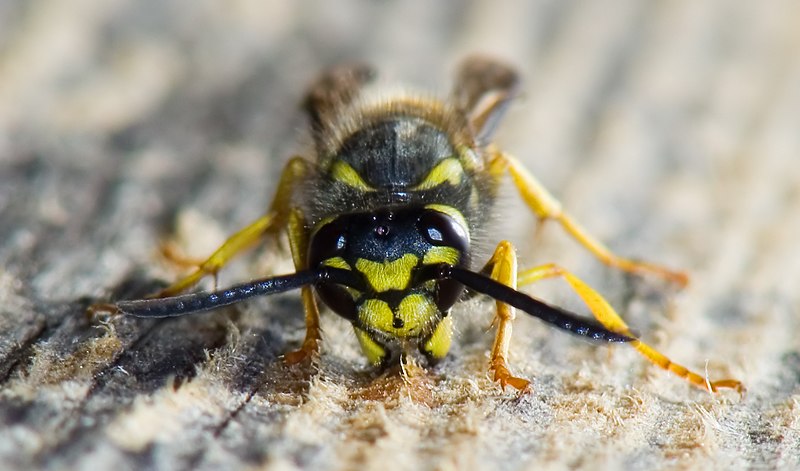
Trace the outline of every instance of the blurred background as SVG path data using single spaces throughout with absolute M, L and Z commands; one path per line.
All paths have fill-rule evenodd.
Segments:
M 0 447 L 0 457 L 7 467 L 123 467 L 325 469 L 384 466 L 389 455 L 399 469 L 542 468 L 746 467 L 790 468 L 800 464 L 800 298 L 796 286 L 800 275 L 800 9 L 795 1 L 412 1 L 108 0 L 5 0 L 0 3 Z M 503 197 L 492 234 L 516 242 L 523 266 L 555 261 L 573 270 L 603 292 L 645 338 L 681 362 L 713 377 L 737 377 L 750 387 L 748 397 L 706 395 L 625 350 L 613 354 L 520 318 L 512 345 L 512 367 L 534 381 L 534 394 L 520 400 L 499 391 L 485 374 L 490 304 L 469 305 L 459 317 L 460 342 L 444 365 L 433 371 L 432 400 L 364 400 L 373 380 L 344 321 L 325 316 L 327 345 L 316 376 L 284 371 L 278 356 L 302 339 L 302 318 L 296 296 L 289 295 L 194 319 L 154 323 L 120 319 L 101 330 L 80 315 L 92 298 L 146 294 L 157 280 L 172 280 L 180 273 L 158 253 L 159 244 L 170 239 L 184 254 L 203 258 L 228 235 L 264 213 L 283 165 L 293 153 L 311 156 L 305 118 L 297 109 L 306 87 L 323 68 L 347 59 L 374 63 L 386 82 L 447 96 L 456 64 L 470 53 L 492 54 L 517 66 L 524 79 L 523 92 L 500 127 L 496 143 L 522 160 L 587 228 L 617 252 L 687 270 L 693 281 L 685 291 L 657 280 L 627 277 L 600 264 L 555 226 L 542 231 L 511 189 Z M 220 285 L 292 268 L 268 247 L 221 273 Z M 584 309 L 557 281 L 531 289 L 538 295 L 576 310 Z

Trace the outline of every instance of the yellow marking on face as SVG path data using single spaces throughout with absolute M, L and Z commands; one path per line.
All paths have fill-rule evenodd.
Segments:
M 424 351 L 433 357 L 439 359 L 444 358 L 450 349 L 453 329 L 451 316 L 447 316 L 437 325 L 431 337 L 424 345 Z
M 348 262 L 341 257 L 336 257 L 328 258 L 321 263 L 322 266 L 328 266 L 341 269 L 350 270 L 352 269 Z
M 450 157 L 443 160 L 432 169 L 422 182 L 411 189 L 416 190 L 425 190 L 433 188 L 446 182 L 454 186 L 459 184 L 462 180 L 464 173 L 461 162 L 458 159 Z
M 336 257 L 328 258 L 321 263 L 322 266 L 327 266 L 347 270 L 353 270 L 349 263 L 342 258 L 343 257 Z M 357 290 L 348 286 L 347 286 L 342 287 L 348 292 L 352 299 L 356 299 L 362 294 Z
M 394 314 L 387 303 L 378 299 L 367 299 L 359 307 L 359 319 L 363 325 L 392 335 L 400 338 L 420 336 L 435 320 L 439 314 L 438 308 L 429 296 L 422 294 L 412 294 L 403 298 Z M 394 327 L 395 316 L 404 322 L 402 327 Z
M 364 354 L 372 365 L 378 365 L 382 362 L 386 355 L 386 351 L 383 347 L 373 340 L 367 332 L 355 326 L 354 330 L 361 347 Z
M 461 212 L 455 208 L 451 206 L 440 204 L 429 204 L 424 207 L 428 209 L 440 212 L 449 216 L 457 222 L 459 226 L 463 229 L 465 235 L 469 240 L 469 233 L 467 221 Z
M 458 250 L 452 247 L 444 246 L 434 246 L 429 249 L 426 252 L 423 259 L 423 265 L 426 265 L 442 263 L 453 265 L 457 264 L 460 257 L 460 254 Z
M 331 177 L 335 180 L 345 184 L 353 188 L 363 191 L 376 191 L 372 187 L 368 185 L 356 171 L 347 163 L 341 160 L 336 160 L 332 165 L 330 171 Z
M 397 290 L 402 290 L 407 288 L 411 281 L 412 270 L 416 267 L 419 261 L 418 257 L 412 254 L 406 254 L 394 261 L 376 262 L 360 258 L 356 262 L 356 268 L 359 272 L 363 273 L 369 283 L 376 292 L 383 292 L 394 289 Z

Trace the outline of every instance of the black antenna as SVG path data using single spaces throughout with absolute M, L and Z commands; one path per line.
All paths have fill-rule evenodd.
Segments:
M 164 298 L 123 301 L 107 305 L 101 305 L 94 310 L 107 310 L 137 317 L 156 318 L 177 317 L 233 304 L 252 297 L 279 293 L 318 283 L 335 283 L 358 289 L 363 289 L 363 282 L 354 272 L 330 267 L 323 267 L 315 271 L 308 270 L 295 273 L 250 281 L 217 291 L 196 293 Z
M 461 283 L 469 289 L 488 296 L 514 307 L 549 324 L 572 333 L 598 341 L 611 342 L 629 342 L 635 340 L 635 338 L 609 330 L 597 323 L 579 317 L 575 314 L 531 297 L 499 282 L 486 275 L 450 265 L 443 264 L 433 267 L 433 271 L 425 274 L 435 279 L 452 279 Z

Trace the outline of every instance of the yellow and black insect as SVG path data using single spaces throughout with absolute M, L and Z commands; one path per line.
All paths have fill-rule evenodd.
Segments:
M 552 219 L 603 262 L 630 273 L 651 273 L 685 285 L 686 275 L 659 266 L 618 257 L 582 229 L 519 162 L 489 143 L 494 129 L 518 89 L 519 77 L 512 68 L 491 58 L 473 57 L 462 63 L 449 102 L 407 95 L 387 96 L 370 88 L 374 72 L 369 67 L 355 64 L 332 68 L 311 87 L 303 105 L 310 118 L 316 153 L 315 163 L 295 156 L 286 165 L 268 213 L 231 237 L 192 273 L 149 299 L 94 306 L 93 310 L 113 311 L 141 317 L 172 317 L 210 309 L 250 298 L 300 288 L 305 311 L 306 337 L 300 349 L 286 355 L 287 362 L 296 363 L 318 354 L 321 339 L 317 297 L 336 313 L 351 322 L 366 357 L 373 365 L 384 365 L 416 349 L 434 363 L 447 355 L 452 340 L 451 306 L 472 292 L 496 299 L 496 334 L 489 363 L 495 380 L 524 392 L 530 381 L 512 375 L 506 362 L 516 308 L 562 329 L 599 341 L 629 343 L 650 361 L 713 393 L 719 388 L 744 389 L 740 382 L 732 379 L 712 381 L 677 364 L 637 338 L 604 298 L 573 274 L 553 263 L 518 272 L 515 250 L 508 241 L 500 241 L 488 262 L 476 271 L 477 261 L 472 259 L 474 238 L 486 236 L 485 222 L 502 181 L 509 175 L 526 204 L 541 220 Z M 268 235 L 275 236 L 286 230 L 296 272 L 248 282 L 215 292 L 179 295 L 206 275 L 215 275 L 233 256 Z M 583 300 L 599 323 L 586 320 L 517 291 L 518 286 L 553 277 L 562 277 Z

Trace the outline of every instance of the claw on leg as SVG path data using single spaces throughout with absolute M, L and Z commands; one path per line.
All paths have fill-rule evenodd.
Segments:
M 490 370 L 494 372 L 493 376 L 493 380 L 499 382 L 502 389 L 504 390 L 507 385 L 512 387 L 518 390 L 521 395 L 532 391 L 531 381 L 526 379 L 513 376 L 509 371 L 508 366 L 504 357 L 499 356 L 492 359 L 490 363 Z
M 178 246 L 176 242 L 169 240 L 160 244 L 159 249 L 162 256 L 172 264 L 185 269 L 192 268 L 196 268 L 203 264 L 205 260 L 188 256 L 184 254 Z
M 292 351 L 284 354 L 284 360 L 286 364 L 293 365 L 312 360 L 318 356 L 320 349 L 320 339 L 318 338 L 305 339 L 302 345 L 298 350 Z
M 726 379 L 713 381 L 676 363 L 649 345 L 638 339 L 631 333 L 627 324 L 602 296 L 575 275 L 560 266 L 553 264 L 545 264 L 525 271 L 519 274 L 519 284 L 524 285 L 536 282 L 540 280 L 557 277 L 566 281 L 571 288 L 583 301 L 589 309 L 591 313 L 603 326 L 612 331 L 634 338 L 630 345 L 650 362 L 684 379 L 690 383 L 711 393 L 715 393 L 721 388 L 733 389 L 742 394 L 745 389 L 740 381 L 733 379 Z
M 308 163 L 300 157 L 294 157 L 287 162 L 282 173 L 270 210 L 263 216 L 231 236 L 207 259 L 201 263 L 196 265 L 195 271 L 166 288 L 151 296 L 157 298 L 175 296 L 198 283 L 203 277 L 210 275 L 216 276 L 217 272 L 235 256 L 259 241 L 267 234 L 276 235 L 286 227 L 291 210 L 291 202 L 294 192 L 294 188 L 307 172 Z M 185 263 L 190 262 L 179 255 L 176 261 Z M 168 252 L 168 258 L 173 258 Z
M 304 341 L 300 349 L 284 354 L 284 359 L 287 364 L 296 364 L 312 359 L 317 356 L 320 350 L 321 332 L 318 306 L 312 290 L 308 285 L 301 289 L 301 296 L 305 314 L 306 334 Z M 308 236 L 305 220 L 302 213 L 299 209 L 294 209 L 290 212 L 287 229 L 290 247 L 294 263 L 297 270 L 303 269 L 307 266 Z
M 158 298 L 175 296 L 198 283 L 204 277 L 210 275 L 215 276 L 222 267 L 232 258 L 246 248 L 256 243 L 274 224 L 277 217 L 274 211 L 260 218 L 230 237 L 207 259 L 201 263 L 193 272 L 164 289 L 149 297 Z
M 497 301 L 496 306 L 497 312 L 493 322 L 496 327 L 496 335 L 492 349 L 489 369 L 494 372 L 493 379 L 499 382 L 503 390 L 507 384 L 513 387 L 523 394 L 531 390 L 530 381 L 512 375 L 507 364 L 507 360 L 512 330 L 512 324 L 515 317 L 515 309 L 507 304 Z M 498 245 L 491 259 L 484 268 L 482 272 L 489 273 L 492 278 L 512 288 L 517 289 L 517 262 L 515 252 L 511 243 L 507 241 L 502 241 Z

